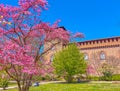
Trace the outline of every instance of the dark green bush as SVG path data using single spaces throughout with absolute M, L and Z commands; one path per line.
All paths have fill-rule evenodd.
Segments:
M 107 81 L 111 81 L 112 79 L 112 75 L 114 74 L 110 71 L 105 71 L 104 73 L 103 71 L 103 76 L 99 78 L 101 79 L 99 80 Z
M 42 81 L 59 81 L 63 80 L 63 77 L 59 76 L 51 76 L 47 75 L 41 78 Z
M 48 75 L 45 76 L 40 79 L 43 81 L 52 81 L 54 78 Z

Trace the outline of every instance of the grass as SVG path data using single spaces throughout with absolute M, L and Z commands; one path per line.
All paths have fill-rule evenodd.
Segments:
M 47 84 L 41 85 L 38 87 L 32 87 L 31 86 L 30 91 L 120 91 L 120 84 L 105 83 L 101 83 L 97 84 L 93 83 L 87 83 L 73 84 L 74 83 L 69 84 L 63 83 L 59 83 L 61 84 Z M 17 91 L 17 89 L 11 89 L 9 90 L 5 90 L 8 91 Z
M 11 83 L 11 81 L 8 85 L 9 87 L 12 86 L 16 86 L 18 84 L 16 83 Z

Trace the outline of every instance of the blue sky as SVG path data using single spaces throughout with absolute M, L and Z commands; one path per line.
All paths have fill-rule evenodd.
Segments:
M 69 30 L 73 33 L 77 32 L 81 32 L 85 34 L 85 38 L 81 40 L 88 40 L 102 38 L 117 36 L 120 36 L 120 0 L 48 0 L 49 4 L 49 10 L 44 12 L 43 12 L 42 16 L 45 21 L 48 21 L 52 23 L 58 19 L 62 20 L 61 21 L 60 26 L 65 26 L 65 28 Z M 17 0 L 0 0 L 0 3 L 15 5 L 17 5 Z

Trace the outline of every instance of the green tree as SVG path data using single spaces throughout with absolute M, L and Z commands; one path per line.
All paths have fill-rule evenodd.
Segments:
M 8 87 L 10 78 L 9 77 L 6 73 L 7 72 L 1 71 L 0 72 L 0 87 L 2 87 L 4 91 L 7 87 Z
M 79 48 L 77 47 L 75 43 L 71 43 L 73 44 L 70 44 L 62 50 L 55 54 L 55 56 L 53 60 L 53 65 L 55 69 L 55 73 L 58 75 L 63 76 L 67 82 L 72 82 L 74 76 L 77 75 L 84 74 L 86 71 L 86 67 L 87 67 L 86 63 L 84 59 L 84 54 L 80 52 Z

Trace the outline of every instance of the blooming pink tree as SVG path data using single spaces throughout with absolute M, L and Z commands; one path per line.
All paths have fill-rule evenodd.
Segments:
M 47 9 L 47 1 L 45 0 L 19 0 L 18 4 L 20 5 L 18 6 L 12 6 L 8 5 L 0 4 L 0 69 L 6 71 L 7 74 L 16 81 L 18 85 L 19 91 L 29 91 L 30 83 L 33 76 L 35 74 L 43 75 L 45 72 L 41 63 L 40 62 L 40 58 L 48 52 L 53 47 L 61 41 L 62 41 L 65 43 L 69 41 L 69 32 L 64 30 L 63 28 L 58 28 L 58 21 L 51 25 L 48 23 L 41 21 L 40 16 L 42 11 Z M 50 42 L 55 39 L 60 40 L 57 42 L 52 44 L 47 50 L 42 50 L 44 49 L 44 45 L 46 42 Z
M 93 66 L 94 65 L 88 65 L 86 71 L 87 71 L 87 75 L 92 75 L 96 73 L 96 71 Z

